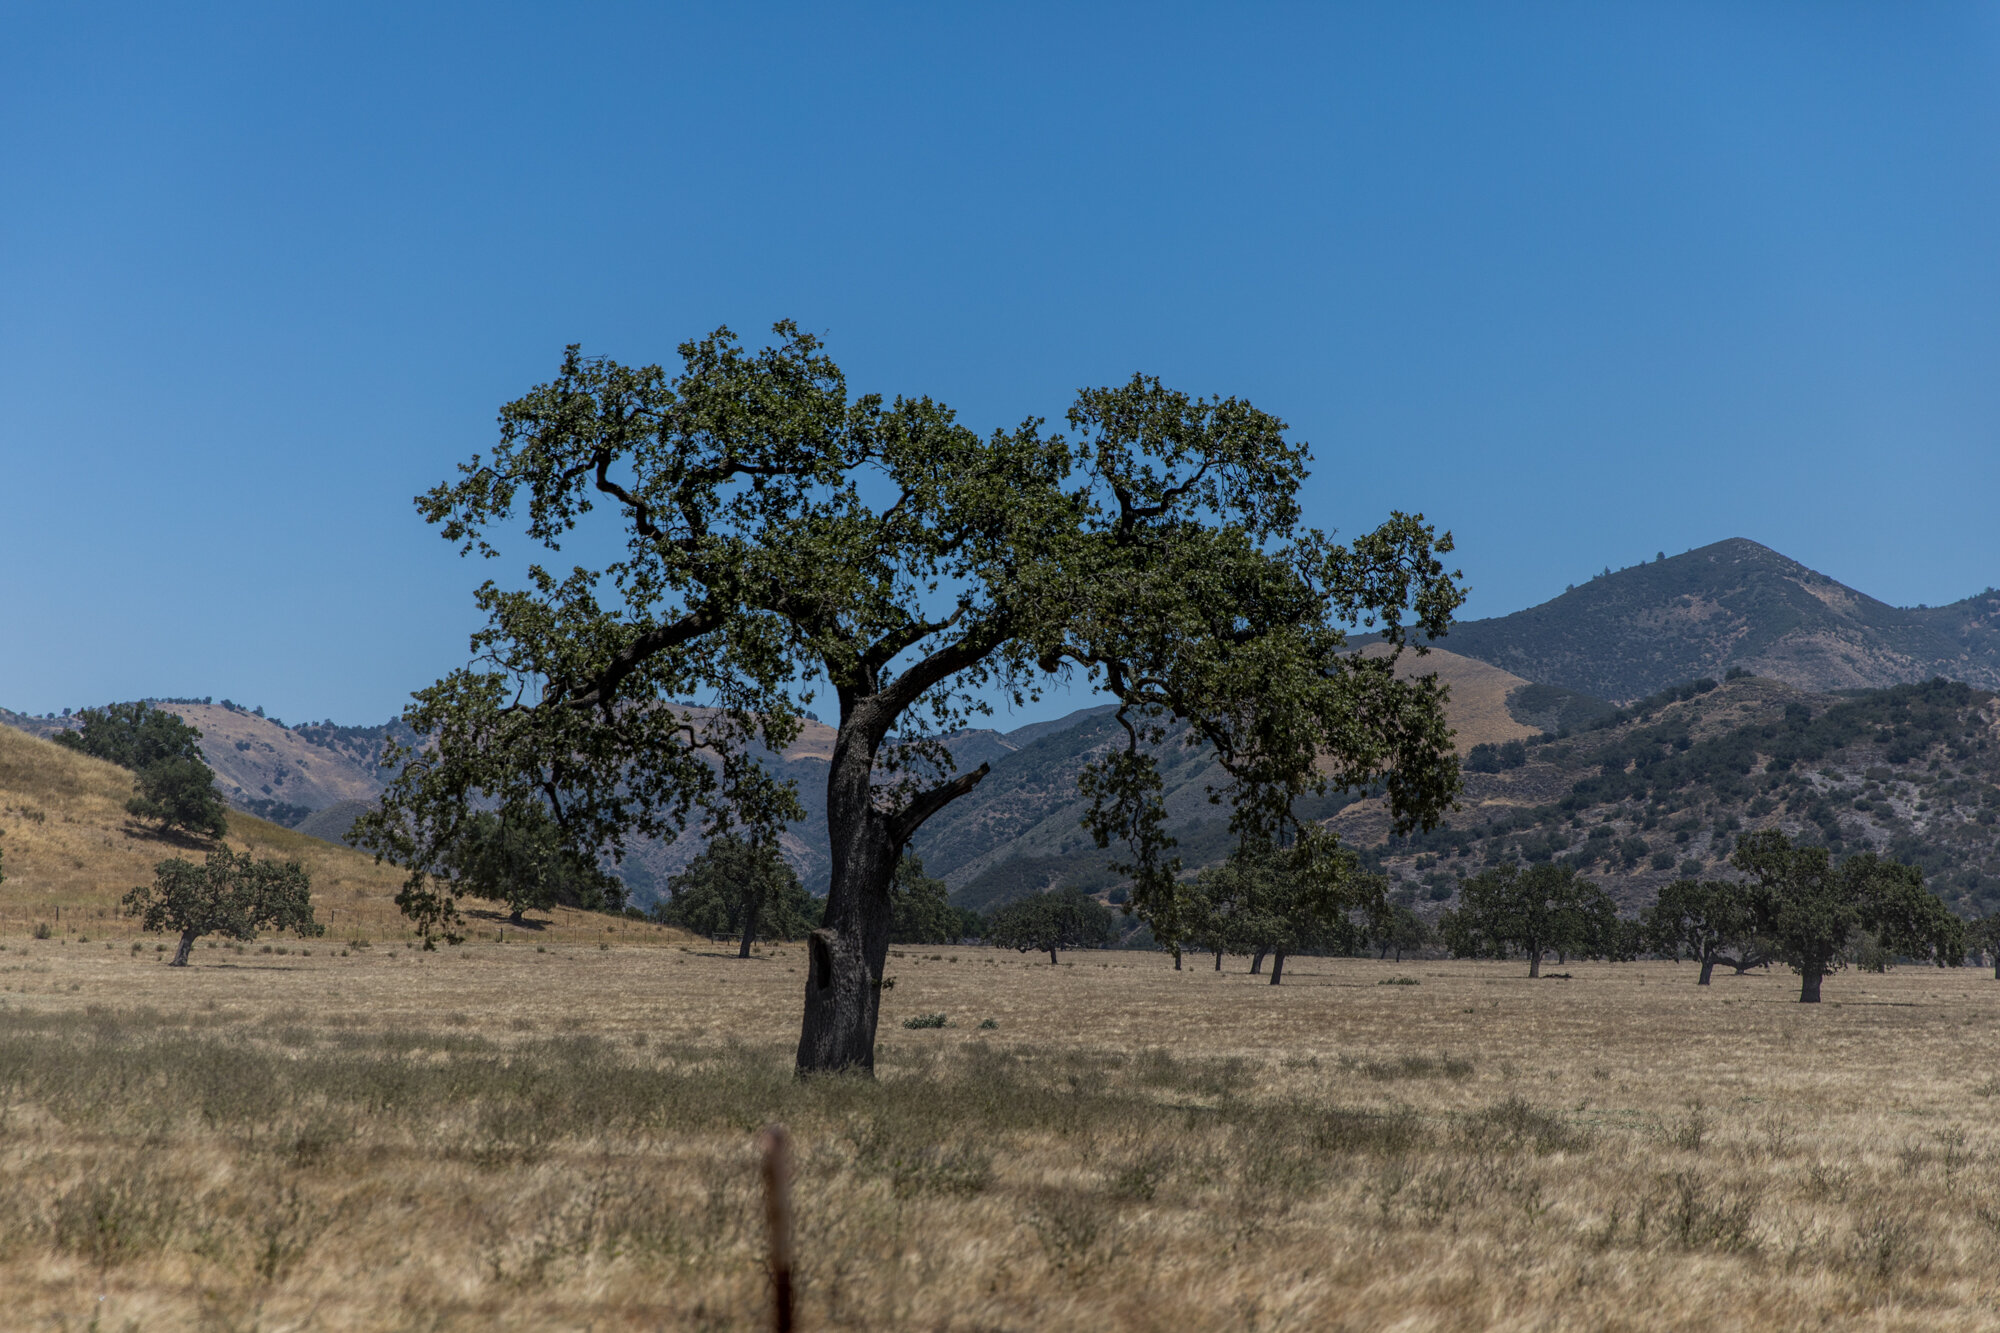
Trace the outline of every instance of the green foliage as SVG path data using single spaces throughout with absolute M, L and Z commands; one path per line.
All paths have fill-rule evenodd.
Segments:
M 954 944 L 968 938 L 978 938 L 984 933 L 984 920 L 978 913 L 956 907 L 948 902 L 946 883 L 925 874 L 922 861 L 907 852 L 899 862 L 891 885 L 892 903 L 889 942 L 899 944 Z
M 571 848 L 545 806 L 533 803 L 499 811 L 478 811 L 466 817 L 446 865 L 455 892 L 505 904 L 517 924 L 527 910 L 546 910 L 558 904 L 588 910 L 617 911 L 623 904 L 623 884 Z
M 1599 886 L 1578 876 L 1573 863 L 1544 861 L 1521 868 L 1512 864 L 1499 865 L 1463 882 L 1460 908 L 1444 912 L 1440 932 L 1454 956 L 1503 958 L 1516 949 L 1530 958 L 1530 976 L 1539 976 L 1541 957 L 1550 951 L 1587 956 L 1620 956 L 1630 947 L 1627 935 L 1620 929 L 1615 906 Z
M 285 802 L 274 798 L 253 797 L 239 799 L 239 807 L 257 817 L 288 828 L 296 828 L 315 812 L 311 807 Z
M 164 830 L 179 829 L 198 836 L 221 838 L 227 831 L 226 807 L 213 787 L 213 772 L 200 760 L 170 758 L 159 760 L 139 770 L 136 776 L 137 794 L 127 802 L 127 812 L 139 819 L 158 822 Z
M 160 761 L 177 759 L 201 762 L 200 732 L 174 714 L 141 701 L 80 710 L 74 717 L 81 725 L 54 735 L 55 743 L 137 772 Z
M 1393 951 L 1400 963 L 1404 952 L 1415 952 L 1432 946 L 1438 939 L 1436 930 L 1407 905 L 1390 903 L 1383 899 L 1378 909 L 1367 913 L 1367 933 L 1369 942 L 1383 958 Z
M 321 936 L 325 930 L 314 918 L 310 897 L 310 877 L 300 862 L 259 859 L 219 846 L 209 852 L 202 867 L 177 857 L 157 864 L 154 884 L 133 888 L 122 900 L 128 914 L 140 917 L 142 930 L 179 932 L 181 940 L 172 965 L 185 966 L 194 941 L 203 935 L 218 934 L 240 941 L 253 940 L 261 929 L 293 930 L 303 937 Z
M 1771 941 L 1776 955 L 1802 977 L 1801 1002 L 1817 1002 L 1822 978 L 1844 966 L 1847 946 L 1861 931 L 1871 932 L 1883 949 L 1907 956 L 1956 963 L 1964 957 L 1965 929 L 1925 887 L 1919 869 L 1880 860 L 1871 853 L 1857 854 L 1836 865 L 1823 846 L 1800 845 L 1777 830 L 1765 830 L 1740 838 L 1731 862 L 1756 882 L 1749 896 L 1758 933 Z
M 1712 966 L 1725 952 L 1749 950 L 1758 925 L 1749 888 L 1740 882 L 1681 878 L 1661 889 L 1654 904 L 1642 914 L 1645 948 L 1675 959 L 1688 958 L 1701 963 L 1704 982 Z
M 702 934 L 741 936 L 745 956 L 756 938 L 797 940 L 818 925 L 822 904 L 805 891 L 798 878 L 775 848 L 731 834 L 712 840 L 706 849 L 668 882 L 669 899 L 656 907 L 655 918 Z
M 142 701 L 85 709 L 76 715 L 81 726 L 55 734 L 55 743 L 135 771 L 138 793 L 127 803 L 127 811 L 140 819 L 158 822 L 164 830 L 179 829 L 198 836 L 221 837 L 227 832 L 226 807 L 213 788 L 213 774 L 204 761 L 199 745 L 201 733 L 176 715 Z
M 727 329 L 682 345 L 679 374 L 566 353 L 558 377 L 502 408 L 500 443 L 417 504 L 464 553 L 498 554 L 491 533 L 513 521 L 549 549 L 605 549 L 571 535 L 595 513 L 614 516 L 617 558 L 597 568 L 529 569 L 525 590 L 480 587 L 476 663 L 419 692 L 405 719 L 432 743 L 414 751 L 362 829 L 364 843 L 409 869 L 403 907 L 427 935 L 450 926 L 455 906 L 435 882 L 467 806 L 549 799 L 579 854 L 620 856 L 631 835 L 674 839 L 693 828 L 767 844 L 805 812 L 794 788 L 758 761 L 752 743 L 783 753 L 823 688 L 841 705 L 825 811 L 835 848 L 816 984 L 807 988 L 802 1068 L 846 1068 L 869 1061 L 894 861 L 928 819 L 982 781 L 986 765 L 960 775 L 943 739 L 1000 700 L 1023 707 L 1057 679 L 1116 698 L 1118 737 L 1080 775 L 1088 830 L 1099 848 L 1119 847 L 1134 910 L 1164 938 L 1178 937 L 1180 859 L 1164 822 L 1161 745 L 1170 737 L 1215 759 L 1236 835 L 1331 841 L 1295 804 L 1330 791 L 1379 788 L 1399 832 L 1432 825 L 1460 790 L 1438 681 L 1397 672 L 1399 653 L 1445 633 L 1464 593 L 1440 559 L 1453 545 L 1416 515 L 1400 514 L 1344 546 L 1304 523 L 1298 496 L 1309 454 L 1279 420 L 1238 399 L 1198 399 L 1147 377 L 1078 393 L 1060 435 L 1036 419 L 982 437 L 930 398 L 855 396 L 816 339 L 782 322 L 773 346 L 749 353 Z M 1371 626 L 1393 649 L 1379 658 L 1346 652 L 1346 627 Z
M 1386 914 L 1385 878 L 1361 870 L 1353 857 L 1343 854 L 1318 857 L 1319 847 L 1309 844 L 1280 849 L 1254 840 L 1239 847 L 1226 863 L 1202 871 L 1187 889 L 1190 903 L 1186 942 L 1206 951 L 1293 953 L 1352 953 L 1362 934 L 1350 921 L 1351 913 Z
M 1058 950 L 1107 947 L 1114 937 L 1113 914 L 1102 903 L 1074 889 L 1060 889 L 1017 900 L 994 912 L 988 925 L 988 942 L 1001 947 L 1012 947 L 1022 952 L 1048 952 L 1053 962 Z

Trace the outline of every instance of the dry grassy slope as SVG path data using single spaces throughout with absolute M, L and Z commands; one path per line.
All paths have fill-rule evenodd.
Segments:
M 69 933 L 124 936 L 137 932 L 120 913 L 119 900 L 132 886 L 150 881 L 157 862 L 177 855 L 199 861 L 206 849 L 192 842 L 165 839 L 126 816 L 124 805 L 134 791 L 130 772 L 10 728 L 0 727 L 0 851 L 6 880 L 0 883 L 0 934 L 21 936 L 40 920 Z M 311 873 L 316 913 L 335 936 L 404 937 L 410 933 L 393 901 L 402 873 L 360 852 L 319 841 L 237 811 L 230 813 L 228 844 L 239 851 L 301 861 Z M 602 937 L 608 924 L 624 935 L 652 933 L 657 929 L 563 909 L 539 927 L 538 934 L 552 938 Z M 499 930 L 498 915 L 482 909 L 473 919 L 481 930 Z
M 338 751 L 310 743 L 290 730 L 256 714 L 211 705 L 165 704 L 160 707 L 177 715 L 202 733 L 202 751 L 218 777 L 217 789 L 232 805 L 258 796 L 316 810 L 349 800 L 369 800 L 383 788 L 380 772 Z
M 1498 744 L 1535 735 L 1535 729 L 1515 721 L 1505 703 L 1510 692 L 1531 682 L 1490 664 L 1434 647 L 1422 656 L 1406 652 L 1398 665 L 1397 675 L 1406 679 L 1435 674 L 1441 683 L 1449 687 L 1448 716 L 1457 750 L 1462 756 L 1478 743 Z M 1377 643 L 1360 650 L 1371 657 L 1388 653 L 1388 646 Z

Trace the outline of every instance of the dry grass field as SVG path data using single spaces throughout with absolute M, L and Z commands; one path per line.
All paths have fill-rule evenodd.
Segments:
M 796 948 L 740 961 L 709 945 L 611 935 L 604 944 L 480 941 L 430 954 L 387 943 L 287 953 L 198 948 L 195 968 L 171 971 L 123 941 L 31 940 L 14 931 L 0 944 L 0 1324 L 37 1329 L 755 1329 L 765 1297 L 751 1143 L 757 1125 L 781 1118 L 798 1141 L 803 1327 L 819 1329 L 1968 1329 L 2000 1326 L 2000 984 L 1978 970 L 1841 974 L 1819 1008 L 1799 1007 L 1789 975 L 1723 977 L 1704 993 L 1686 966 L 1570 964 L 1571 978 L 1527 982 L 1519 965 L 1295 959 L 1281 988 L 1203 963 L 1177 975 L 1159 955 L 1077 954 L 1055 969 L 1024 956 L 961 948 L 903 949 L 892 960 L 879 1081 L 793 1082 L 788 1069 L 802 975 Z M 904 1020 L 936 1012 L 949 1026 L 910 1030 Z

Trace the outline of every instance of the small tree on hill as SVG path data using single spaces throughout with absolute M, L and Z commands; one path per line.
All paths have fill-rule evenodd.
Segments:
M 802 937 L 816 926 L 824 905 L 804 889 L 797 876 L 773 845 L 728 834 L 716 838 L 667 885 L 671 898 L 659 918 L 708 935 L 741 934 L 740 958 L 749 958 L 756 938 L 790 940 Z
M 202 867 L 177 857 L 158 864 L 153 885 L 133 888 L 122 900 L 128 914 L 140 916 L 142 930 L 179 932 L 180 940 L 170 966 L 186 966 L 196 938 L 216 933 L 247 942 L 261 930 L 293 930 L 304 938 L 324 934 L 311 909 L 309 874 L 298 861 L 253 860 L 247 852 L 238 854 L 220 846 L 209 852 Z
M 1052 966 L 1057 964 L 1059 949 L 1101 948 L 1111 943 L 1114 934 L 1113 915 L 1109 908 L 1076 888 L 1065 888 L 1032 895 L 1008 904 L 993 913 L 988 924 L 988 939 L 999 947 L 1012 947 L 1022 952 L 1048 952 Z
M 546 910 L 559 904 L 586 910 L 616 910 L 624 903 L 623 883 L 571 848 L 544 805 L 529 804 L 506 810 L 475 812 L 465 820 L 448 865 L 460 893 L 507 905 L 512 923 L 520 925 L 527 910 Z
M 1676 880 L 1660 890 L 1657 901 L 1642 914 L 1647 948 L 1676 959 L 1686 957 L 1699 963 L 1698 986 L 1710 985 L 1715 963 L 1750 954 L 1756 923 L 1748 887 L 1738 882 L 1686 879 Z
M 1885 951 L 1952 964 L 1962 960 L 1965 936 L 1963 926 L 1925 886 L 1920 869 L 1879 860 L 1873 853 L 1861 853 L 1836 865 L 1824 846 L 1796 845 L 1779 830 L 1767 829 L 1739 838 L 1731 862 L 1755 880 L 1750 896 L 1759 932 L 1770 939 L 1777 955 L 1801 976 L 1800 1003 L 1819 1003 L 1823 978 L 1845 965 L 1849 941 L 1861 931 L 1872 932 Z
M 226 807 L 213 787 L 214 774 L 205 762 L 199 744 L 201 733 L 176 715 L 141 701 L 81 710 L 78 727 L 55 734 L 54 741 L 64 746 L 134 771 L 139 792 L 127 803 L 127 811 L 140 819 L 159 822 L 163 830 L 179 829 L 198 836 L 222 837 L 227 831 Z
M 1563 862 L 1540 862 L 1524 870 L 1513 864 L 1497 866 L 1463 882 L 1460 908 L 1444 913 L 1442 934 L 1455 957 L 1503 957 L 1516 948 L 1529 958 L 1531 978 L 1539 978 L 1542 957 L 1548 953 L 1613 953 L 1617 917 L 1614 905 L 1600 887 L 1576 875 L 1574 866 Z
M 127 802 L 127 812 L 140 819 L 157 822 L 163 831 L 177 829 L 199 837 L 220 838 L 227 833 L 226 807 L 214 788 L 212 771 L 200 761 L 170 757 L 147 766 L 136 773 L 137 794 Z

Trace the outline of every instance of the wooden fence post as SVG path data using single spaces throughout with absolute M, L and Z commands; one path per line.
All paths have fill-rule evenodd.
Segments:
M 769 1267 L 772 1286 L 772 1328 L 778 1333 L 790 1333 L 793 1328 L 793 1214 L 791 1196 L 792 1167 L 789 1136 L 783 1125 L 773 1124 L 763 1128 L 758 1137 L 769 1248 Z

